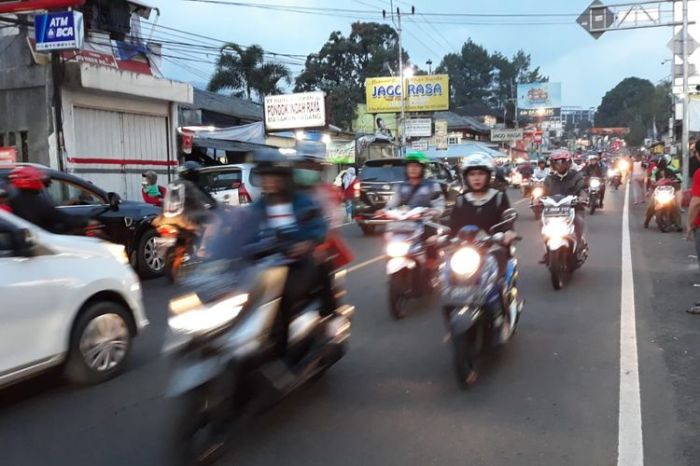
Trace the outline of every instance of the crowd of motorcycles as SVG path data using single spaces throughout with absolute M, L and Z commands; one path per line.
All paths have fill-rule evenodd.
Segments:
M 289 356 L 294 363 L 293 371 L 284 370 L 273 348 L 271 332 L 280 311 L 281 296 L 289 268 L 284 242 L 277 239 L 265 241 L 245 232 L 256 232 L 249 209 L 220 210 L 215 219 L 216 228 L 208 228 L 204 234 L 178 233 L 186 228 L 172 220 L 182 213 L 185 203 L 182 189 L 170 189 L 163 216 L 171 220 L 160 222 L 161 245 L 170 265 L 171 277 L 183 291 L 170 302 L 170 340 L 167 351 L 174 355 L 175 366 L 167 394 L 181 400 L 182 411 L 178 420 L 173 461 L 180 464 L 212 464 L 225 453 L 237 426 L 303 385 L 319 378 L 346 353 L 354 306 L 340 303 L 332 316 L 320 317 L 320 289 L 294 303 L 294 317 L 289 325 Z M 460 388 L 465 389 L 475 382 L 476 369 L 483 354 L 508 342 L 515 332 L 524 304 L 518 290 L 518 263 L 514 242 L 506 242 L 498 227 L 515 222 L 518 215 L 514 209 L 505 210 L 501 223 L 486 232 L 472 226 L 455 233 L 434 218 L 429 208 L 400 208 L 382 211 L 369 224 L 385 226 L 385 249 L 389 313 L 394 320 L 406 317 L 408 300 L 437 294 L 453 349 L 453 367 Z M 522 189 L 541 228 L 552 286 L 561 290 L 587 259 L 588 246 L 580 243 L 575 232 L 576 209 L 585 208 L 592 214 L 602 205 L 601 190 L 604 183 L 617 191 L 627 175 L 611 169 L 606 179 L 588 178 L 587 202 L 575 196 L 544 197 L 544 179 L 526 179 Z M 424 234 L 425 227 L 437 232 L 438 267 L 430 267 Z M 334 270 L 333 289 L 339 300 L 346 294 L 343 285 L 346 270 Z M 494 250 L 504 251 L 507 258 L 505 274 L 500 273 Z

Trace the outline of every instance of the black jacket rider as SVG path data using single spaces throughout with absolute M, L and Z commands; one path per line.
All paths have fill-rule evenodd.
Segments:
M 605 176 L 604 169 L 600 162 L 596 164 L 588 164 L 582 171 L 584 177 L 593 177 L 602 178 Z
M 567 174 L 563 177 L 555 172 L 550 173 L 550 174 L 545 181 L 544 186 L 545 196 L 551 196 L 559 195 L 566 196 L 572 195 L 579 196 L 586 188 L 586 184 L 583 175 L 579 172 L 569 170 Z

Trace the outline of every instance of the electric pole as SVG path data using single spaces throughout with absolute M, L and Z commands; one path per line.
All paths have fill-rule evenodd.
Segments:
M 689 167 L 689 96 L 688 77 L 689 73 L 688 58 L 688 0 L 683 0 L 682 7 L 683 22 L 682 31 L 682 39 L 683 93 L 683 110 L 682 133 L 682 155 L 683 177 L 683 185 L 684 189 L 688 189 L 690 172 Z

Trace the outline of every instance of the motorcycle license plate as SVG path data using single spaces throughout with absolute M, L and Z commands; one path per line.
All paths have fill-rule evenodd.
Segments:
M 544 215 L 550 217 L 568 216 L 570 209 L 570 207 L 547 207 L 543 212 Z

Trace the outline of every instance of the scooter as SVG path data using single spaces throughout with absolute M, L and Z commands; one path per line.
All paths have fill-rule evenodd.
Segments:
M 475 382 L 477 366 L 481 355 L 485 350 L 504 344 L 514 335 L 524 304 L 517 290 L 518 268 L 514 245 L 504 245 L 504 233 L 490 234 L 473 226 L 465 226 L 453 243 L 454 248 L 441 268 L 441 305 L 453 346 L 454 368 L 459 386 L 464 389 Z M 495 248 L 508 255 L 504 279 L 499 272 L 499 263 L 492 253 Z M 491 233 L 499 227 L 513 222 L 518 216 L 513 208 L 504 212 L 503 222 L 493 227 Z
M 612 168 L 608 170 L 607 175 L 608 180 L 609 184 L 614 188 L 612 189 L 618 190 L 622 182 L 622 176 L 618 170 Z
M 542 206 L 540 200 L 544 193 L 544 178 L 533 178 L 533 187 L 531 191 L 530 198 L 530 206 L 535 216 L 535 220 L 540 220 L 542 211 Z
M 173 457 L 169 464 L 198 465 L 213 464 L 227 452 L 238 427 L 308 382 L 320 378 L 328 369 L 342 358 L 347 349 L 354 306 L 341 304 L 331 316 L 319 317 L 321 301 L 318 290 L 312 290 L 297 302 L 292 304 L 286 355 L 283 361 L 275 349 L 276 336 L 281 322 L 281 298 L 289 270 L 290 261 L 285 253 L 289 245 L 275 241 L 260 241 L 239 226 L 251 224 L 251 215 L 233 213 L 227 225 L 201 246 L 207 252 L 208 258 L 187 266 L 195 269 L 187 271 L 181 283 L 183 294 L 171 301 L 169 323 L 171 333 L 165 352 L 174 356 L 174 368 L 166 392 L 167 396 L 177 399 L 179 410 L 173 426 L 172 451 Z M 335 296 L 341 295 L 342 272 L 335 273 Z
M 676 225 L 673 221 L 674 217 L 672 213 L 674 209 L 677 209 L 675 197 L 676 191 L 672 181 L 666 180 L 661 180 L 657 185 L 653 194 L 654 198 L 655 218 L 660 231 L 664 233 L 675 230 L 682 231 L 681 225 Z
M 601 206 L 602 198 L 602 182 L 600 178 L 596 177 L 591 177 L 589 180 L 589 187 L 588 189 L 590 214 L 593 215 L 597 208 Z
M 439 231 L 445 227 L 430 221 L 429 208 L 417 208 L 411 209 L 399 208 L 386 211 L 382 214 L 367 222 L 373 225 L 386 225 L 385 239 L 387 260 L 386 272 L 388 277 L 389 308 L 390 314 L 396 320 L 405 317 L 408 299 L 417 298 L 433 293 L 437 286 L 436 267 L 430 267 L 428 263 L 424 233 L 426 226 L 431 226 Z
M 576 214 L 575 209 L 579 202 L 577 196 L 564 196 L 558 195 L 556 196 L 542 198 L 543 209 L 542 220 L 542 233 L 547 252 L 545 262 L 550 272 L 552 284 L 555 290 L 561 290 L 570 279 L 574 271 L 585 263 L 588 256 L 588 246 L 584 244 L 579 244 L 576 235 L 574 222 Z

